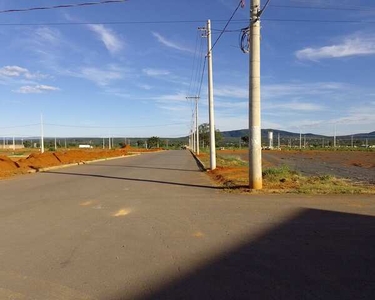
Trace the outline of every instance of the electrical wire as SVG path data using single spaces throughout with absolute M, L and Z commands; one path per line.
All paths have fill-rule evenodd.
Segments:
M 32 124 L 20 125 L 14 126 L 0 127 L 0 129 L 7 129 L 20 128 L 31 127 L 40 125 L 40 123 L 35 123 L 37 124 Z
M 318 23 L 338 23 L 365 24 L 371 24 L 375 23 L 375 21 L 369 20 L 329 20 L 309 19 L 282 19 L 268 18 L 266 19 L 262 19 L 262 21 L 279 22 L 299 22 Z
M 258 22 L 261 16 L 267 8 L 270 2 L 270 0 L 267 0 L 267 1 L 263 7 L 263 8 L 258 11 L 256 15 L 256 19 L 252 20 L 250 20 L 250 25 L 246 27 L 241 29 L 239 37 L 239 46 L 242 52 L 245 53 L 249 53 L 250 51 L 250 38 L 251 40 L 250 32 L 250 28 L 253 23 Z
M 178 125 L 182 125 L 187 123 L 185 122 L 183 123 L 173 123 L 167 124 L 149 125 L 129 126 L 84 126 L 74 125 L 58 124 L 48 123 L 44 123 L 44 125 L 59 127 L 78 128 L 98 128 L 113 129 L 117 129 L 136 128 L 143 128 L 160 127 L 173 126 Z
M 92 22 L 66 22 L 60 23 L 56 22 L 50 23 L 0 23 L 0 26 L 62 26 L 97 25 L 130 25 L 153 24 L 167 24 L 202 23 L 206 21 L 202 20 L 185 20 L 181 21 L 173 20 L 168 21 L 114 21 Z M 370 24 L 375 23 L 375 21 L 371 20 L 330 20 L 308 19 L 290 19 L 268 18 L 263 18 L 262 21 L 279 22 L 300 22 L 323 23 L 354 23 L 364 24 L 368 23 Z M 235 20 L 232 20 L 231 23 L 241 23 L 248 22 L 248 19 L 239 19 Z M 227 33 L 239 31 L 242 29 L 237 29 L 235 30 L 225 30 L 224 33 Z M 227 20 L 212 20 L 212 22 L 218 23 L 223 22 L 227 22 Z M 213 31 L 220 31 L 224 31 L 220 29 L 214 29 Z
M 233 12 L 231 16 L 225 25 L 218 37 L 213 44 L 209 52 L 211 52 L 214 48 L 220 39 L 231 22 L 233 18 L 238 10 L 243 4 L 243 0 L 240 0 L 236 8 Z
M 26 8 L 20 9 L 16 9 L 0 10 L 0 14 L 8 13 L 25 12 L 43 10 L 50 10 L 55 9 L 70 8 L 99 5 L 107 4 L 122 3 L 127 1 L 129 0 L 104 0 L 106 1 L 92 2 L 88 2 L 73 4 L 66 4 L 50 6 L 40 7 Z
M 346 11 L 374 11 L 375 9 L 375 7 L 346 7 L 348 8 L 343 7 L 325 6 L 309 6 L 289 5 L 280 5 L 272 4 L 271 7 L 283 8 L 304 9 L 323 10 L 327 10 Z
M 205 57 L 202 70 L 201 78 L 198 92 L 198 97 L 200 97 L 201 93 L 201 92 L 203 81 L 205 70 L 206 65 L 207 57 Z

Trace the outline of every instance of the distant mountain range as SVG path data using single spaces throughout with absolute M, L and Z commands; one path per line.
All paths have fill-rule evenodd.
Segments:
M 262 129 L 261 132 L 262 138 L 267 138 L 269 130 L 273 131 L 274 137 L 275 138 L 277 138 L 278 134 L 280 134 L 280 138 L 290 138 L 299 137 L 299 133 L 290 132 L 281 130 L 266 129 Z M 249 129 L 241 129 L 240 130 L 224 131 L 220 132 L 224 138 L 239 138 L 244 136 L 248 136 Z M 340 136 L 336 136 L 339 138 L 351 138 L 352 135 L 354 139 L 355 138 L 375 138 L 375 131 L 368 133 L 362 133 L 350 135 Z M 319 135 L 311 133 L 303 133 L 302 135 L 307 137 L 314 138 L 324 138 L 333 137 L 331 136 Z

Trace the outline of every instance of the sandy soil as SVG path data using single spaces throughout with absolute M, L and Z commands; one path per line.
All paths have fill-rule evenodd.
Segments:
M 375 184 L 375 152 L 357 151 L 297 151 L 293 150 L 289 151 L 268 151 L 262 152 L 264 168 L 274 166 L 287 165 L 293 169 L 300 172 L 305 175 L 324 175 L 329 174 L 337 177 L 346 178 L 358 182 Z M 248 160 L 247 150 L 223 150 L 218 152 L 218 155 L 227 156 L 237 156 L 246 161 Z

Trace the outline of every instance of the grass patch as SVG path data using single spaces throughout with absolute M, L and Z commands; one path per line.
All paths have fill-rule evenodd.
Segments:
M 269 193 L 290 193 L 313 194 L 375 194 L 375 186 L 360 185 L 344 179 L 337 178 L 329 174 L 317 176 L 305 176 L 291 169 L 288 165 L 283 165 L 279 167 L 272 167 L 264 169 L 263 174 L 263 188 L 262 192 Z M 237 155 L 227 155 L 223 156 L 217 155 L 217 169 L 209 172 L 209 175 L 218 183 L 230 191 L 247 191 L 246 186 L 248 186 L 248 163 L 242 160 Z M 203 152 L 199 157 L 202 162 L 209 167 L 209 155 Z

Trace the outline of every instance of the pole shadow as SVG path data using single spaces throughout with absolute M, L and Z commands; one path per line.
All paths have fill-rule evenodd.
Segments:
M 146 179 L 142 179 L 126 177 L 111 176 L 105 175 L 92 174 L 76 173 L 63 172 L 51 171 L 47 171 L 42 173 L 59 175 L 72 176 L 78 176 L 89 177 L 107 179 L 120 180 L 138 182 L 150 183 L 154 183 L 166 185 L 181 186 L 185 187 L 200 188 L 216 190 L 221 190 L 225 189 L 224 187 L 207 185 L 202 185 L 185 183 L 175 182 L 165 181 Z
M 106 167 L 125 168 L 147 169 L 163 170 L 174 171 L 189 172 L 193 172 L 198 173 L 202 171 L 200 170 L 193 170 L 183 169 L 171 168 L 153 167 L 147 166 L 129 165 L 111 165 L 105 164 L 92 163 L 88 164 L 85 165 L 89 166 L 94 166 L 99 167 L 101 166 Z

